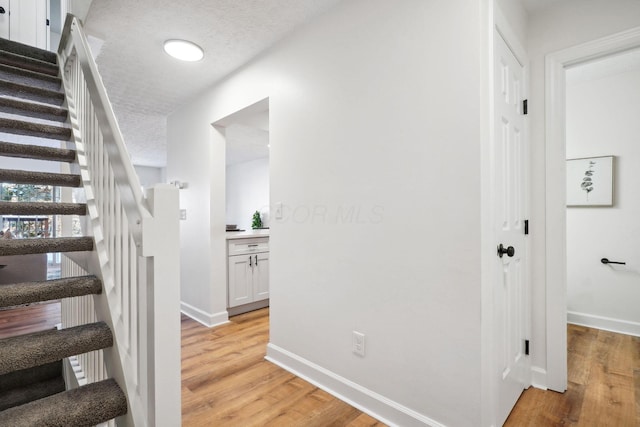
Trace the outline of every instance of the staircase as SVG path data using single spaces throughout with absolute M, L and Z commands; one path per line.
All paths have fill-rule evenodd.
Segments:
M 51 330 L 7 338 L 0 340 L 0 426 L 77 426 L 96 425 L 127 414 L 128 408 L 126 395 L 114 379 L 106 379 L 67 391 L 62 377 L 62 362 L 65 358 L 114 346 L 114 335 L 107 323 L 100 321 L 59 330 Z M 72 133 L 56 54 L 6 40 L 0 38 L 0 157 L 35 159 L 74 165 L 78 157 L 75 151 L 66 148 L 53 148 L 37 141 L 71 141 Z M 0 285 L 0 310 L 10 310 L 22 305 L 102 293 L 103 282 L 92 274 L 46 281 Z M 94 237 L 40 237 L 15 239 L 0 238 L 0 255 L 23 255 L 59 252 L 64 253 L 94 251 Z M 55 173 L 27 170 L 0 169 L 0 183 L 32 184 L 68 187 L 82 187 L 83 181 L 79 174 Z M 74 203 L 10 202 L 0 201 L 0 215 L 87 215 L 87 205 Z M 35 143 L 5 142 L 12 135 L 34 137 Z

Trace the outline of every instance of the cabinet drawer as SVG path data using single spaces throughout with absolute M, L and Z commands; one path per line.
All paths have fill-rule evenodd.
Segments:
M 228 255 L 230 256 L 262 252 L 269 252 L 269 240 L 267 236 L 263 238 L 238 239 L 228 242 Z

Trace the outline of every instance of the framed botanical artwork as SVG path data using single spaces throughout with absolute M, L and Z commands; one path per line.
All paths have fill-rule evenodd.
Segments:
M 567 175 L 566 185 L 567 201 L 567 206 L 613 206 L 613 170 L 614 156 L 605 156 L 601 157 L 596 157 L 573 159 L 568 159 L 566 167 Z

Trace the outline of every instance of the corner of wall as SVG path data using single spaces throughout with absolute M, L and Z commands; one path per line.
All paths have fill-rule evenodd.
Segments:
M 228 322 L 228 312 L 226 311 L 211 314 L 197 308 L 185 302 L 181 302 L 181 312 L 185 315 L 207 327 L 211 328 Z
M 366 388 L 273 344 L 268 343 L 266 359 L 327 392 L 354 407 L 391 426 L 416 427 L 445 427 L 444 425 Z

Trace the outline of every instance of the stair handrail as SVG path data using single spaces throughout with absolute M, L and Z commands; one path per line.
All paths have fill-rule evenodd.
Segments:
M 95 305 L 81 307 L 80 311 L 95 310 L 95 317 L 108 323 L 115 335 L 114 351 L 104 352 L 104 363 L 108 375 L 116 379 L 127 395 L 129 412 L 119 425 L 152 426 L 172 426 L 180 424 L 180 346 L 179 197 L 177 187 L 167 184 L 159 184 L 149 189 L 145 198 L 129 156 L 112 107 L 79 19 L 69 13 L 66 19 L 58 53 L 80 173 L 85 191 L 90 222 L 87 232 L 94 236 L 95 250 L 78 267 L 83 273 L 94 274 L 102 280 L 104 292 L 95 297 Z
M 116 177 L 117 183 L 122 192 L 124 206 L 131 223 L 130 226 L 137 244 L 141 245 L 141 227 L 144 219 L 150 217 L 138 177 L 132 164 L 111 103 L 92 54 L 80 20 L 72 14 L 67 14 L 58 49 L 58 55 L 63 58 L 68 56 L 74 47 L 84 73 L 86 82 L 90 92 L 96 97 L 92 99 L 105 140 L 111 140 L 113 144 L 106 144 Z

